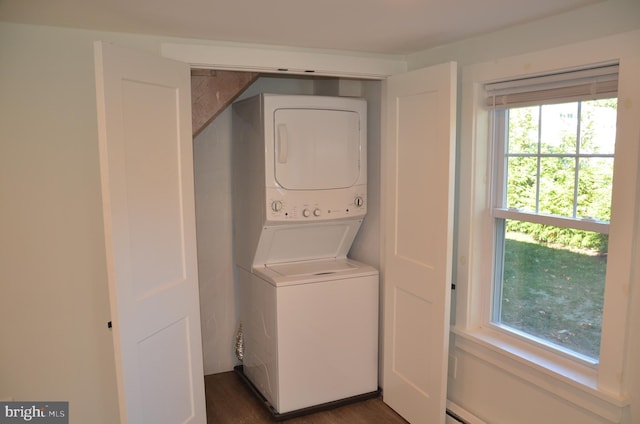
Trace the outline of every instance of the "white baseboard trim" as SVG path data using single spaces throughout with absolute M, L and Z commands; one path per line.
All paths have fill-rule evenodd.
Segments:
M 453 418 L 453 421 L 446 421 L 455 423 L 457 422 L 465 424 L 487 424 L 487 423 L 455 403 L 447 400 L 447 415 Z M 449 417 L 446 418 L 449 420 Z

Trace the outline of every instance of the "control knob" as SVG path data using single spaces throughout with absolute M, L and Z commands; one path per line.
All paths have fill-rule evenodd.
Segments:
M 308 209 L 303 209 L 302 214 L 305 217 L 309 217 L 311 215 L 311 211 Z
M 362 207 L 364 203 L 364 201 L 362 197 L 360 196 L 356 196 L 354 200 L 354 204 L 358 207 Z
M 313 214 L 315 217 L 319 217 L 321 214 L 321 210 L 319 208 L 315 208 L 317 209 L 314 209 Z
M 283 206 L 282 202 L 280 200 L 276 200 L 271 203 L 271 208 L 274 212 L 278 212 L 282 210 Z

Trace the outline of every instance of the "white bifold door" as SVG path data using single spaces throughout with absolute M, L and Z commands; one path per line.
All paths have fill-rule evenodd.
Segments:
M 384 329 L 383 400 L 412 424 L 445 423 L 452 251 L 453 205 L 455 157 L 456 64 L 449 63 L 390 77 L 384 85 L 386 116 L 382 155 L 384 249 L 382 262 L 384 286 Z
M 99 140 L 105 237 L 121 423 L 149 424 L 206 423 L 197 272 L 190 95 L 190 72 L 187 64 L 132 52 L 102 43 L 96 43 L 95 48 Z

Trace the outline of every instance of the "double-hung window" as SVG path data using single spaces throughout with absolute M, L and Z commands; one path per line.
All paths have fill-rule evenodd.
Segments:
M 618 65 L 611 65 L 485 85 L 487 105 L 491 111 L 492 159 L 490 212 L 493 226 L 493 263 L 490 323 L 498 330 L 592 365 L 597 364 L 600 348 L 613 177 L 616 130 Z
M 629 357 L 637 342 L 638 324 L 636 307 L 640 280 L 640 147 L 640 122 L 635 105 L 640 104 L 640 59 L 637 48 L 640 32 L 465 66 L 462 73 L 462 96 L 458 166 L 457 232 L 452 353 L 450 384 L 454 393 L 478 376 L 490 382 L 491 389 L 502 396 L 529 396 L 534 385 L 545 397 L 565 400 L 561 409 L 579 415 L 584 411 L 611 422 L 621 422 L 621 415 L 629 404 Z M 480 395 L 484 383 L 473 389 Z

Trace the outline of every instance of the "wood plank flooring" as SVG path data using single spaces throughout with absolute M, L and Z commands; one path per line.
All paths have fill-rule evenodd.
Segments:
M 275 422 L 261 402 L 234 372 L 227 372 L 205 376 L 207 419 L 207 424 L 270 424 Z M 407 424 L 407 422 L 381 401 L 380 397 L 337 408 L 287 420 L 282 422 L 288 424 Z

